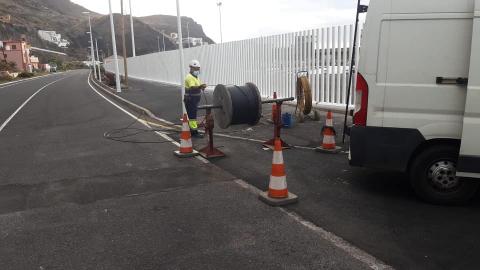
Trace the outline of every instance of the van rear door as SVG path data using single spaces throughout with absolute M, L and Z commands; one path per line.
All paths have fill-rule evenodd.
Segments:
M 457 176 L 465 177 L 480 178 L 480 48 L 480 0 L 475 0 L 471 53 L 469 74 L 467 92 L 465 111 L 463 121 L 463 129 L 460 153 L 459 161 L 457 171 Z

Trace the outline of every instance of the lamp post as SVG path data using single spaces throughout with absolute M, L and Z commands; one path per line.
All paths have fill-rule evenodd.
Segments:
M 126 44 L 125 31 L 125 21 L 123 4 L 123 0 L 120 1 L 121 5 L 121 22 L 122 36 L 122 40 L 124 67 L 124 81 L 126 86 L 128 87 L 128 75 L 127 56 Z
M 187 34 L 188 48 L 192 47 L 190 45 L 190 36 L 189 27 L 189 23 L 188 20 L 186 25 L 187 27 Z
M 111 4 L 111 0 L 109 0 L 109 9 L 110 23 L 112 39 L 112 45 L 114 61 L 115 70 L 116 88 L 117 93 L 120 93 L 121 91 L 120 79 L 119 72 L 119 68 L 117 52 L 115 34 L 114 21 Z
M 98 43 L 97 39 L 95 39 L 96 55 L 96 56 L 98 63 L 98 79 L 101 83 L 102 82 L 101 75 L 100 61 L 98 49 Z
M 162 34 L 163 44 L 163 51 L 165 51 L 166 50 L 165 45 L 165 34 L 164 30 L 162 30 Z
M 93 39 L 92 32 L 91 21 L 90 12 L 88 12 L 86 11 L 81 13 L 88 15 L 89 30 L 90 38 L 90 44 L 91 54 L 92 64 L 94 72 L 94 76 L 97 77 L 96 64 L 93 45 Z
M 184 58 L 183 45 L 182 32 L 181 23 L 180 8 L 180 4 L 179 0 L 176 0 L 177 16 L 178 42 L 179 40 L 179 55 L 180 65 L 179 63 L 180 69 L 180 76 L 181 76 L 179 81 L 181 86 L 181 97 L 182 111 L 182 115 L 186 114 L 186 108 L 184 103 L 183 100 L 185 93 L 185 87 L 184 80 L 185 76 L 184 63 L 185 62 Z
M 132 56 L 135 57 L 136 57 L 135 37 L 134 36 L 133 18 L 132 11 L 132 6 L 131 4 L 132 0 L 129 0 L 130 18 L 131 35 L 132 47 Z
M 222 19 L 221 10 L 222 2 L 217 2 L 217 5 L 219 9 L 219 22 L 220 34 L 221 42 L 219 43 L 223 43 L 222 25 Z

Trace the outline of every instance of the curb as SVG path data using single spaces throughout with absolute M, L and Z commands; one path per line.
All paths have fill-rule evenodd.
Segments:
M 136 113 L 143 116 L 147 118 L 146 120 L 155 124 L 164 125 L 169 125 L 174 126 L 174 123 L 168 121 L 163 119 L 161 119 L 156 116 L 149 110 L 132 102 L 128 100 L 123 98 L 115 93 L 115 90 L 108 86 L 103 83 L 99 82 L 95 79 L 92 78 L 91 81 L 103 92 L 107 94 L 114 99 Z

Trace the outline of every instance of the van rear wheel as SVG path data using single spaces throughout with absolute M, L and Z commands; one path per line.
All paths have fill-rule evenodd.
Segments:
M 437 204 L 462 204 L 468 202 L 475 194 L 480 184 L 480 180 L 476 180 L 465 178 L 456 177 L 456 169 L 458 157 L 458 147 L 446 144 L 444 145 L 436 145 L 428 148 L 419 154 L 414 160 L 410 169 L 410 179 L 412 187 L 419 196 L 426 201 Z

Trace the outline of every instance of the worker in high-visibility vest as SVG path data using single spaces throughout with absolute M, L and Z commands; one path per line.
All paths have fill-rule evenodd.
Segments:
M 189 73 L 185 79 L 185 92 L 184 101 L 188 116 L 189 120 L 189 125 L 192 136 L 197 137 L 204 137 L 198 132 L 197 113 L 197 108 L 199 103 L 201 99 L 201 93 L 206 87 L 206 85 L 201 83 L 200 79 L 198 78 L 200 74 L 200 63 L 196 60 L 192 60 L 189 65 L 190 69 Z

